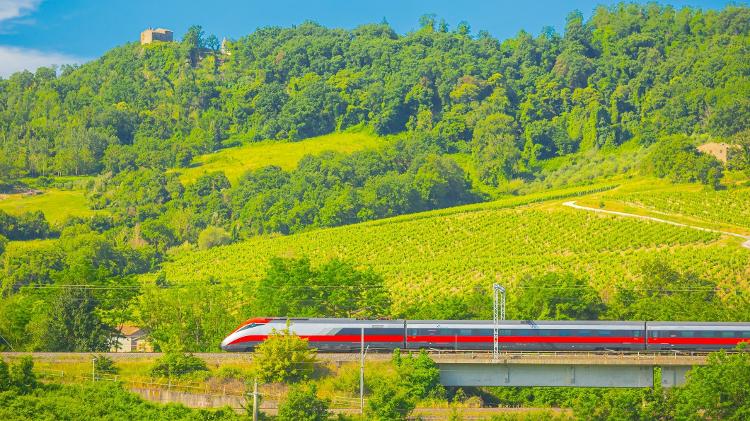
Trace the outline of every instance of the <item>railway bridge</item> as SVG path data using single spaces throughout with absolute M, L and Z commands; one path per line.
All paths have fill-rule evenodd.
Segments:
M 707 353 L 641 351 L 640 352 L 502 352 L 494 359 L 492 352 L 464 351 L 433 351 L 428 354 L 440 368 L 441 383 L 446 386 L 553 386 L 576 387 L 654 387 L 657 380 L 664 387 L 671 387 L 683 384 L 688 370 L 697 365 L 706 365 Z M 32 353 L 34 360 L 60 363 L 90 361 L 94 354 L 86 353 Z M 210 364 L 219 364 L 223 362 L 251 362 L 252 353 L 222 353 L 200 353 L 194 354 Z M 323 362 L 337 363 L 360 362 L 361 355 L 357 353 L 320 353 L 317 358 Z M 109 353 L 105 355 L 115 360 L 153 360 L 160 357 L 161 353 Z M 366 357 L 366 361 L 388 361 L 391 357 L 390 353 L 369 352 Z M 18 353 L 0 353 L 0 357 L 13 359 L 26 354 Z
M 685 374 L 694 366 L 707 364 L 707 353 L 625 352 L 501 352 L 497 359 L 490 353 L 479 354 L 473 353 L 436 353 L 430 354 L 441 369 L 441 383 L 446 386 L 552 386 L 575 387 L 653 387 L 657 381 L 664 387 L 678 386 L 685 382 Z

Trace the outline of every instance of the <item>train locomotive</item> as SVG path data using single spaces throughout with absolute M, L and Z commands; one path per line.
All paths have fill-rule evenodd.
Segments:
M 470 351 L 487 351 L 493 349 L 493 321 L 461 320 L 372 320 L 317 318 L 254 318 L 246 321 L 222 341 L 221 348 L 226 351 L 238 352 L 251 351 L 276 331 L 281 331 L 287 327 L 299 337 L 307 339 L 311 346 L 322 352 L 343 352 L 359 350 L 363 342 L 370 350 L 423 349 Z M 710 351 L 735 348 L 739 343 L 750 342 L 750 323 L 590 321 L 501 321 L 498 326 L 498 342 L 501 349 L 507 351 L 638 351 L 655 350 Z

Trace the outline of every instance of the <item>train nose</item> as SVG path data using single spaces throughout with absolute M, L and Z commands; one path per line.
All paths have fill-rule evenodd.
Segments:
M 226 337 L 221 343 L 220 346 L 222 350 L 227 351 L 229 350 L 230 337 Z

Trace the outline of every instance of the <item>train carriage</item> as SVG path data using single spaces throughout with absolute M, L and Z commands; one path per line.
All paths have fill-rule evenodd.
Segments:
M 255 318 L 245 322 L 222 342 L 221 348 L 227 351 L 251 351 L 271 335 L 274 330 L 279 331 L 289 326 L 290 330 L 299 336 L 308 340 L 311 346 L 321 351 L 355 351 L 360 349 L 363 333 L 365 345 L 372 350 L 416 349 L 467 350 L 493 350 L 493 321 L 459 320 L 374 320 L 311 318 Z M 737 344 L 750 341 L 750 323 L 651 322 L 593 321 L 500 321 L 498 341 L 500 349 L 507 351 L 597 351 L 678 350 L 709 351 L 734 348 Z
M 498 338 L 499 346 L 502 350 L 515 351 L 523 350 L 536 351 L 617 350 L 645 350 L 645 322 L 563 321 L 501 321 L 499 325 Z M 440 320 L 414 321 L 408 320 L 406 324 L 406 349 L 489 350 L 493 350 L 493 321 L 452 321 Z
M 675 350 L 712 351 L 722 349 L 731 349 L 744 342 L 750 343 L 750 323 L 737 323 L 725 322 L 721 323 L 709 322 L 648 322 L 648 341 L 647 350 Z

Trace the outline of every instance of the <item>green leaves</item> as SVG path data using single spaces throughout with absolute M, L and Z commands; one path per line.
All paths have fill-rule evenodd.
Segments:
M 297 317 L 345 317 L 376 318 L 388 315 L 390 302 L 381 277 L 371 270 L 358 270 L 351 264 L 338 260 L 332 260 L 316 269 L 312 268 L 308 259 L 290 259 L 274 258 L 270 262 L 265 278 L 250 287 L 247 292 L 252 299 L 251 312 L 268 316 Z
M 520 320 L 597 320 L 604 311 L 605 306 L 597 291 L 585 279 L 577 277 L 569 273 L 551 273 L 543 276 L 524 278 L 515 289 L 515 293 L 510 305 L 511 313 L 510 318 Z
M 253 355 L 258 380 L 262 382 L 296 382 L 306 380 L 313 372 L 316 361 L 315 349 L 309 349 L 307 340 L 300 338 L 287 328 L 280 331 L 275 331 L 260 345 L 256 349 Z
M 150 370 L 151 376 L 155 377 L 170 378 L 178 378 L 196 372 L 209 370 L 203 360 L 190 354 L 179 352 L 171 351 L 166 353 L 154 363 Z

